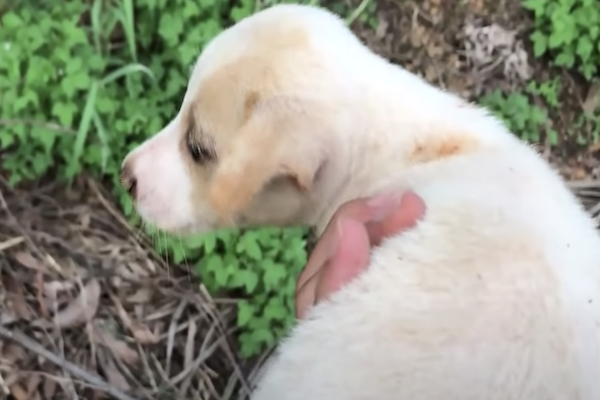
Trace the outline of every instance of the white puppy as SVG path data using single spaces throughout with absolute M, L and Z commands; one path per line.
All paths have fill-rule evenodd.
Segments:
M 262 11 L 223 32 L 205 48 L 195 65 L 180 112 L 162 131 L 129 154 L 123 163 L 123 181 L 134 197 L 140 214 L 158 227 L 175 233 L 200 232 L 232 226 L 310 224 L 321 233 L 337 207 L 347 200 L 411 188 L 425 200 L 427 213 L 414 229 L 385 241 L 372 255 L 370 268 L 352 283 L 312 309 L 307 319 L 297 325 L 269 364 L 253 397 L 257 400 L 600 400 L 600 239 L 591 220 L 557 174 L 533 149 L 521 142 L 487 111 L 441 90 L 370 52 L 335 15 L 309 6 L 285 5 Z

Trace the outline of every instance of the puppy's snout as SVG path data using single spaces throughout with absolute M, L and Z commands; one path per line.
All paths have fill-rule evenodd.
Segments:
M 123 188 L 128 192 L 131 197 L 135 200 L 136 196 L 137 188 L 137 179 L 134 174 L 132 170 L 131 163 L 127 161 L 122 164 L 120 175 L 120 182 Z

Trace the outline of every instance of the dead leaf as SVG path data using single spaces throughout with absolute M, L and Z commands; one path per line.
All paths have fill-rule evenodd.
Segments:
M 54 380 L 50 378 L 46 378 L 44 381 L 43 386 L 43 394 L 44 394 L 43 398 L 45 399 L 49 399 L 53 398 L 54 394 L 55 394 L 57 385 L 55 381 Z
M 114 386 L 124 391 L 130 391 L 131 387 L 125 378 L 116 367 L 114 363 L 107 357 L 100 352 L 99 357 L 100 364 L 109 383 Z
M 2 242 L 0 242 L 0 252 L 2 252 L 23 242 L 24 242 L 24 238 L 22 236 L 18 236 L 7 240 Z
M 36 297 L 42 314 L 44 318 L 49 319 L 49 314 L 45 302 L 42 291 L 44 281 L 44 277 L 42 272 L 37 272 L 36 275 L 35 281 L 36 293 Z
M 155 344 L 159 342 L 159 337 L 152 332 L 148 327 L 140 323 L 136 323 L 132 328 L 132 332 L 134 337 L 140 344 L 144 345 Z
M 4 312 L 0 313 L 0 325 L 6 325 L 11 324 L 18 320 L 17 316 L 10 312 Z
M 141 288 L 134 294 L 127 298 L 127 302 L 130 303 L 147 303 L 151 300 L 152 294 L 150 289 L 146 288 Z
M 81 290 L 78 297 L 65 308 L 56 314 L 54 318 L 54 323 L 60 327 L 70 327 L 84 323 L 92 319 L 97 311 L 101 292 L 101 288 L 97 280 L 93 279 Z
M 32 315 L 30 310 L 24 297 L 22 287 L 11 274 L 6 274 L 6 280 L 5 285 L 8 293 L 10 293 L 9 299 L 16 316 L 27 321 L 31 320 Z
M 587 94 L 586 99 L 582 105 L 583 111 L 588 115 L 592 115 L 597 109 L 599 104 L 600 98 L 600 83 L 598 80 L 594 80 L 589 89 Z
M 89 228 L 91 221 L 91 215 L 88 213 L 86 213 L 81 215 L 80 220 L 81 225 L 85 228 Z
M 186 369 L 190 367 L 193 361 L 194 357 L 195 342 L 195 338 L 197 330 L 197 325 L 194 319 L 190 319 L 189 322 L 187 339 L 185 348 L 184 361 L 184 365 Z
M 115 296 L 111 294 L 111 298 L 113 301 L 117 309 L 119 317 L 124 325 L 131 331 L 135 339 L 141 344 L 154 344 L 158 342 L 159 338 L 147 327 L 143 324 L 139 322 L 132 320 L 123 306 L 120 300 Z
M 107 394 L 103 391 L 99 390 L 93 390 L 92 393 L 92 400 L 103 400 L 108 398 Z
M 379 14 L 378 12 L 378 17 L 379 23 L 375 33 L 375 37 L 379 40 L 383 39 L 385 37 L 389 27 L 389 23 L 386 17 L 385 13 L 381 12 Z
M 17 400 L 29 400 L 29 397 L 26 390 L 23 387 L 23 386 L 18 383 L 13 383 L 15 384 L 10 385 L 10 391 L 13 397 Z
M 131 348 L 128 344 L 113 337 L 111 334 L 100 327 L 95 325 L 94 328 L 94 339 L 97 343 L 106 347 L 117 357 L 130 365 L 137 365 L 139 362 L 139 354 Z
M 64 291 L 71 290 L 74 286 L 74 282 L 64 281 L 60 281 L 55 280 L 48 282 L 44 283 L 43 287 L 43 291 L 46 296 L 52 299 L 56 299 L 58 293 Z
M 48 271 L 45 265 L 41 261 L 34 257 L 28 252 L 19 252 L 14 255 L 14 258 L 23 266 L 43 273 L 47 273 Z
M 150 258 L 147 258 L 145 263 L 147 268 L 150 272 L 154 274 L 157 270 L 157 266 L 152 262 Z
M 581 180 L 585 178 L 587 174 L 586 175 L 586 171 L 582 168 L 579 167 L 575 169 L 572 174 L 572 179 L 575 180 Z
M 600 141 L 595 141 L 597 142 L 594 142 L 588 146 L 588 151 L 592 153 L 598 152 L 600 149 Z
M 148 271 L 139 264 L 135 262 L 131 262 L 126 265 L 120 265 L 116 270 L 117 274 L 127 280 L 141 280 L 149 276 Z
M 26 353 L 23 347 L 17 345 L 12 343 L 8 343 L 3 346 L 0 355 L 3 360 L 3 364 L 14 365 L 18 364 L 17 362 L 26 358 Z
M 34 398 L 38 391 L 38 387 L 40 384 L 42 380 L 42 376 L 39 374 L 36 373 L 29 375 L 27 381 L 27 393 L 29 398 Z

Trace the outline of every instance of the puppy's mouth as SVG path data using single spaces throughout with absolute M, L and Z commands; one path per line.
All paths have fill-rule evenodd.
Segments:
M 212 229 L 206 229 L 202 226 L 195 224 L 190 223 L 183 225 L 176 225 L 178 226 L 170 225 L 171 226 L 162 225 L 151 219 L 145 218 L 141 216 L 144 225 L 148 231 L 153 232 L 161 232 L 166 233 L 173 236 L 183 237 L 193 235 L 202 234 L 207 232 Z
M 134 202 L 135 202 L 136 198 L 137 182 L 138 181 L 130 176 L 125 172 L 121 172 L 119 176 L 119 183 L 123 189 L 127 192 Z

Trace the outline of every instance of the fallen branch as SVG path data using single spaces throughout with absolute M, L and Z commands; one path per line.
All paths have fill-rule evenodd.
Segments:
M 17 330 L 11 331 L 0 325 L 0 336 L 13 341 L 27 349 L 44 358 L 82 380 L 109 394 L 119 400 L 137 400 L 111 385 L 106 382 L 99 376 L 86 371 L 76 365 L 49 351 L 23 333 Z

